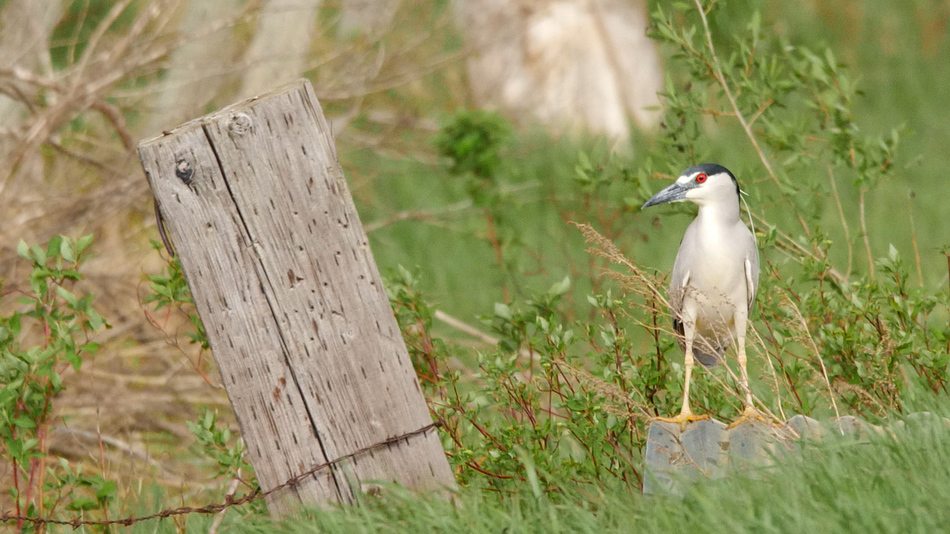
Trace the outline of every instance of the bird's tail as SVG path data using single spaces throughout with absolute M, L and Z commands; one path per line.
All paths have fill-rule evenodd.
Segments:
M 713 352 L 704 351 L 694 347 L 693 351 L 695 359 L 704 367 L 708 369 L 717 366 L 722 362 L 723 356 L 723 351 Z

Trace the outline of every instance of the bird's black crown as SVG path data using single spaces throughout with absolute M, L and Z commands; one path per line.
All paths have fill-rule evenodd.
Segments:
M 736 178 L 731 171 L 721 165 L 714 163 L 703 163 L 692 167 L 684 171 L 682 175 L 686 176 L 701 172 L 711 176 L 712 175 L 725 173 L 731 178 L 736 188 L 737 196 L 741 194 L 737 179 Z

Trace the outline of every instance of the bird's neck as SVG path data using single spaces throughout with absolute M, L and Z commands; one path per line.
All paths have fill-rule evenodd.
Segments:
M 701 219 L 704 224 L 714 224 L 731 225 L 740 221 L 740 212 L 738 200 L 731 202 L 723 202 L 700 205 L 698 210 L 697 219 Z

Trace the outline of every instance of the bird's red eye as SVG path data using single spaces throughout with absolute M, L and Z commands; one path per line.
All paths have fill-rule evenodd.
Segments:
M 702 173 L 700 173 L 695 177 L 695 181 L 700 184 L 705 182 L 708 178 L 706 174 Z

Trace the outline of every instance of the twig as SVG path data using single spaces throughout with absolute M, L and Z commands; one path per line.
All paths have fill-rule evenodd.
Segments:
M 765 347 L 765 341 L 760 334 L 757 329 L 753 327 L 752 331 L 756 339 L 757 343 L 763 347 L 763 353 L 773 379 L 778 409 L 782 421 L 789 421 L 784 410 L 779 378 L 772 360 L 768 351 Z M 776 358 L 778 358 L 778 354 L 776 354 Z
M 410 69 L 393 74 L 386 78 L 373 80 L 370 84 L 353 84 L 336 88 L 326 89 L 318 92 L 318 98 L 329 100 L 343 100 L 378 93 L 404 85 L 456 62 L 468 55 L 469 51 L 463 51 L 446 54 L 418 68 Z
M 869 241 L 869 237 L 867 229 L 865 203 L 866 190 L 862 187 L 858 190 L 859 212 L 859 217 L 862 233 L 863 240 L 868 261 L 869 275 L 872 282 L 875 280 L 875 275 L 874 262 Z
M 776 245 L 792 259 L 800 264 L 803 260 L 802 256 L 806 256 L 814 260 L 819 260 L 818 256 L 794 240 L 787 234 L 776 228 L 772 228 L 779 239 L 776 240 Z M 847 277 L 843 275 L 836 269 L 830 267 L 828 274 L 837 281 L 843 283 L 847 283 Z M 763 216 L 750 212 L 748 213 L 767 226 L 770 226 L 768 222 Z
M 834 390 L 831 386 L 826 367 L 824 363 L 822 355 L 809 330 L 806 322 L 801 312 L 791 299 L 786 296 L 785 299 L 789 308 L 793 311 L 809 341 L 820 365 L 823 377 L 829 392 L 833 408 L 837 418 L 841 417 L 835 398 Z
M 948 276 L 948 281 L 950 281 L 950 249 L 944 248 L 943 252 L 947 258 Z M 948 337 L 946 341 L 946 346 L 947 352 L 950 352 L 950 337 Z
M 851 242 L 849 227 L 846 219 L 844 215 L 842 206 L 834 177 L 833 169 L 829 167 L 828 171 L 831 188 L 841 222 L 845 235 L 847 245 L 848 259 L 846 273 L 850 275 L 853 263 L 853 250 Z
M 913 212 L 913 200 L 916 196 L 912 190 L 907 197 L 909 219 L 910 223 L 912 244 L 914 252 L 916 269 L 918 278 L 919 286 L 923 288 L 924 284 L 922 273 L 921 258 L 919 252 Z
M 85 51 L 76 67 L 77 79 L 81 79 L 91 59 L 97 55 L 97 48 L 100 41 L 109 29 L 132 2 L 132 0 L 123 0 L 113 5 L 105 18 L 99 23 L 86 43 Z
M 435 310 L 434 318 L 454 328 L 472 336 L 488 344 L 495 345 L 499 343 L 498 339 L 440 310 Z
M 758 109 L 749 120 L 749 124 L 750 126 L 755 123 L 755 122 L 771 105 L 775 103 L 775 100 L 770 98 L 764 103 Z
M 124 148 L 130 152 L 135 149 L 136 144 L 123 116 L 121 111 L 116 107 L 103 100 L 99 100 L 92 103 L 90 107 L 97 111 L 107 119 L 112 125 L 120 139 Z
M 367 233 L 371 233 L 396 222 L 408 220 L 424 220 L 431 219 L 449 214 L 458 213 L 472 208 L 472 200 L 464 200 L 442 208 L 422 210 L 400 211 L 385 219 L 377 221 L 370 222 L 364 225 L 364 229 Z
M 712 63 L 709 65 L 718 83 L 722 88 L 734 111 L 735 115 L 759 157 L 769 176 L 775 183 L 781 192 L 782 185 L 773 170 L 770 161 L 759 144 L 755 135 L 752 131 L 749 122 L 745 119 L 731 90 L 722 72 L 712 39 L 706 13 L 703 8 L 701 0 L 693 0 L 700 15 L 706 40 L 706 45 L 710 53 Z M 811 231 L 800 214 L 795 214 L 807 236 L 811 237 Z
M 97 427 L 96 432 L 92 432 L 68 427 L 53 427 L 50 432 L 54 435 L 71 436 L 78 440 L 82 440 L 97 444 L 100 451 L 100 462 L 104 470 L 105 463 L 103 446 L 107 445 L 131 456 L 147 461 L 155 467 L 162 467 L 159 463 L 149 458 L 148 454 L 119 439 L 106 435 L 101 434 L 97 423 Z
M 232 500 L 241 482 L 241 470 L 239 469 L 230 484 L 226 496 L 226 500 Z M 216 534 L 219 526 L 223 520 L 228 509 L 224 509 L 217 513 L 209 529 L 208 534 Z

